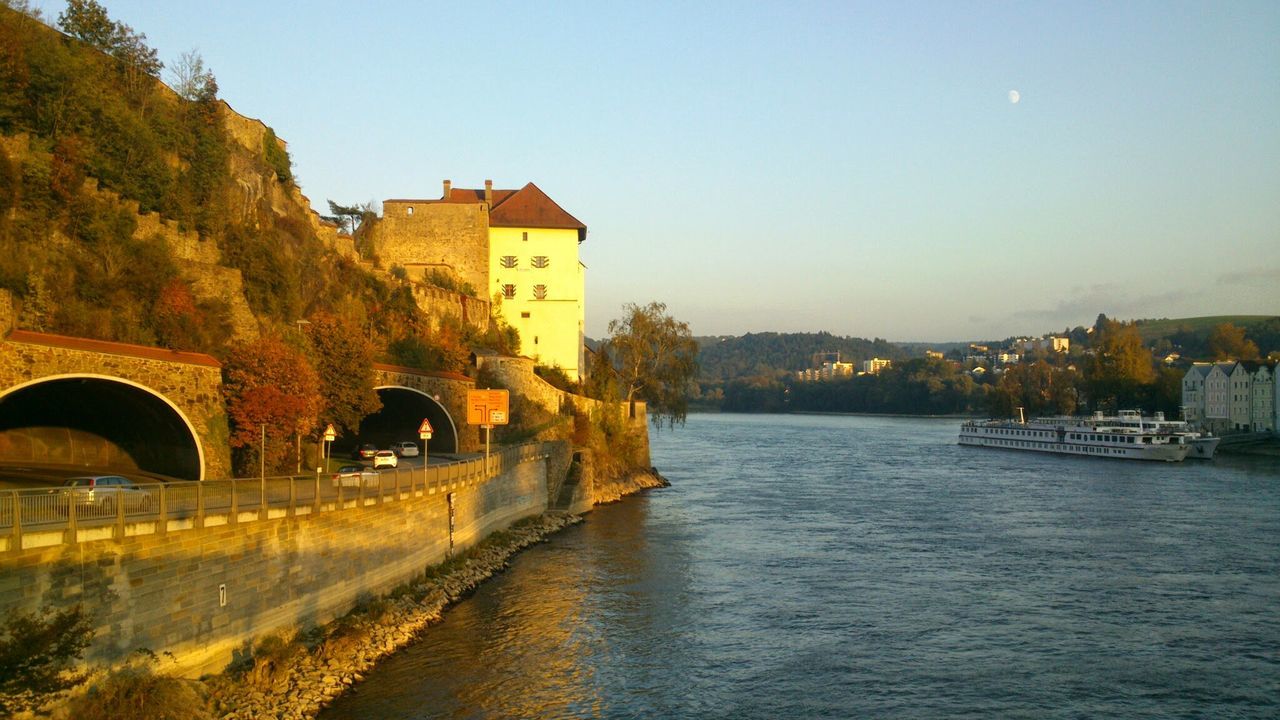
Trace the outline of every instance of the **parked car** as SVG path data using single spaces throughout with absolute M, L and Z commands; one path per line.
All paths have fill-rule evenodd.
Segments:
M 149 492 L 137 486 L 128 478 L 116 475 L 100 475 L 67 478 L 63 483 L 63 491 L 69 498 L 69 505 L 77 509 L 78 514 L 92 510 L 105 516 L 115 512 L 116 508 L 122 504 L 126 511 L 148 511 L 152 505 L 152 499 Z
M 398 464 L 398 460 L 396 454 L 390 450 L 382 450 L 376 452 L 373 458 L 373 467 L 375 470 L 381 467 L 397 468 Z
M 398 457 L 417 457 L 419 454 L 419 448 L 417 442 L 406 441 L 394 443 L 390 448 Z
M 374 444 L 360 444 L 353 453 L 353 458 L 358 459 L 371 459 L 378 451 Z
M 378 474 L 363 465 L 342 465 L 332 477 L 334 487 L 359 487 L 362 482 L 367 486 L 375 485 L 379 482 Z

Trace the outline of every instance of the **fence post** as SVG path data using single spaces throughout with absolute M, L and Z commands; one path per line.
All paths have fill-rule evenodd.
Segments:
M 321 499 L 320 495 L 321 491 L 321 482 L 318 470 L 315 479 L 315 490 L 313 498 L 313 513 L 318 514 L 320 511 L 321 503 Z
M 156 533 L 163 534 L 167 532 L 167 521 L 166 517 L 167 513 L 167 487 L 163 484 L 159 484 L 159 494 L 157 524 Z
M 203 489 L 204 485 L 204 481 L 199 481 L 196 487 L 196 512 L 193 521 L 194 526 L 200 528 L 204 527 L 205 514 L 204 501 L 204 494 Z
M 287 515 L 296 516 L 296 504 L 297 497 L 296 486 L 298 478 L 291 476 L 289 479 L 289 504 L 287 512 Z
M 231 489 L 230 515 L 228 519 L 228 524 L 234 524 L 238 523 L 238 493 L 237 482 L 234 478 L 229 481 Z
M 13 518 L 11 528 L 11 545 L 10 550 L 21 550 L 21 536 L 22 532 L 20 498 L 17 491 L 9 491 L 11 498 L 11 510 Z
M 122 491 L 117 493 L 116 512 L 116 526 L 117 530 L 116 537 L 117 540 L 123 540 L 124 536 L 124 528 L 125 508 L 126 500 L 125 493 Z

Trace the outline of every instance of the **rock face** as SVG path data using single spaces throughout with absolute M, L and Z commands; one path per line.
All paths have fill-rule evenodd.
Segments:
M 630 471 L 617 478 L 607 479 L 596 479 L 593 485 L 592 495 L 593 503 L 597 505 L 616 502 L 626 496 L 649 489 L 669 487 L 670 483 L 653 467 L 646 469 L 639 468 Z

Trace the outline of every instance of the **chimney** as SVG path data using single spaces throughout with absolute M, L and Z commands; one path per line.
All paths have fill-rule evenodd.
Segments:
M 493 181 L 486 179 L 485 182 L 484 199 L 487 204 L 492 205 L 492 197 Z
M 442 199 L 449 200 L 451 192 L 451 180 L 445 179 L 443 182 L 443 194 Z

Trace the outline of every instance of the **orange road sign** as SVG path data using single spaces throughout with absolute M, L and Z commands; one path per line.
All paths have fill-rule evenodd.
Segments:
M 467 423 L 473 425 L 504 425 L 509 423 L 509 390 L 469 390 L 467 400 Z
M 336 431 L 333 425 L 329 424 L 326 428 L 323 435 L 323 439 L 326 441 L 334 441 L 336 438 Z
M 428 419 L 424 418 L 419 426 L 418 431 L 420 434 L 423 433 L 430 434 L 433 432 L 433 428 Z

